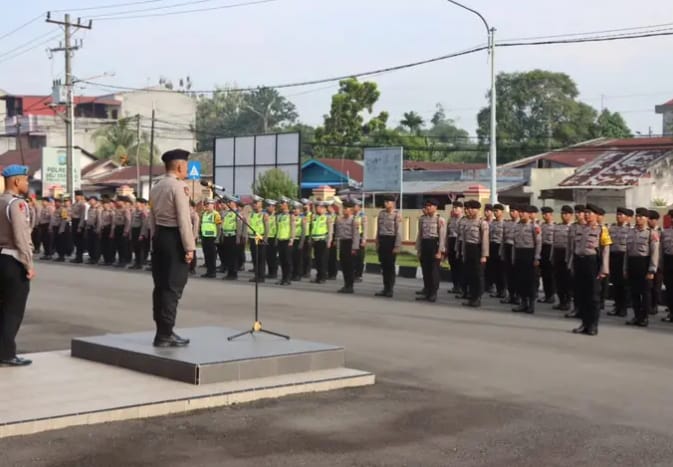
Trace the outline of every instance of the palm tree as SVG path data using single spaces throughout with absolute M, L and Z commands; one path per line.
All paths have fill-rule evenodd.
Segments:
M 419 133 L 424 124 L 424 121 L 422 117 L 413 111 L 403 113 L 403 118 L 400 123 L 403 126 L 408 128 L 410 133 L 420 134 Z
M 142 131 L 139 142 L 136 124 L 137 121 L 135 117 L 121 119 L 113 124 L 104 126 L 95 131 L 94 136 L 96 143 L 96 156 L 101 159 L 110 159 L 123 163 L 125 159 L 134 163 L 137 154 L 140 165 L 149 165 L 149 139 L 148 134 Z M 158 152 L 155 147 L 155 156 Z

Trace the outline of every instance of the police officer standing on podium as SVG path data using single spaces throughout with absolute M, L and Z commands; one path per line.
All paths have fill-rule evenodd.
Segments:
M 33 247 L 31 239 L 29 209 L 24 197 L 28 192 L 28 167 L 10 164 L 2 172 L 5 182 L 5 193 L 0 196 L 0 324 L 0 366 L 28 366 L 32 361 L 17 356 L 15 339 L 24 316 L 26 304 L 30 289 L 30 281 L 35 275 L 33 267 Z
M 154 345 L 160 347 L 181 347 L 189 344 L 189 340 L 179 337 L 173 330 L 175 323 L 178 303 L 189 276 L 189 267 L 196 249 L 190 214 L 190 198 L 189 189 L 183 180 L 187 175 L 187 163 L 189 152 L 177 149 L 164 153 L 162 157 L 166 171 L 166 177 L 159 181 L 151 190 L 150 197 L 153 239 L 152 266 L 152 274 L 154 282 L 153 301 L 153 312 L 157 330 Z

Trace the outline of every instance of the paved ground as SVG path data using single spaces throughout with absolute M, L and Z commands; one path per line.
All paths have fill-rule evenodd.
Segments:
M 462 309 L 446 293 L 437 305 L 412 302 L 416 281 L 401 281 L 395 300 L 373 298 L 378 278 L 369 276 L 354 297 L 333 294 L 340 284 L 321 286 L 306 284 L 285 288 L 266 286 L 259 289 L 264 326 L 301 338 L 345 345 L 349 366 L 376 372 L 379 384 L 372 387 L 269 401 L 179 416 L 75 428 L 0 441 L 3 466 L 238 466 L 257 465 L 562 466 L 670 466 L 673 462 L 673 364 L 673 329 L 661 324 L 647 330 L 626 328 L 621 321 L 605 319 L 596 338 L 572 335 L 567 331 L 574 325 L 546 307 L 534 316 L 516 316 L 504 307 L 488 301 L 482 310 Z M 83 267 L 40 264 L 25 324 L 20 335 L 20 348 L 24 352 L 67 348 L 72 336 L 151 329 L 150 278 L 147 274 Z M 252 286 L 246 282 L 233 284 L 220 281 L 192 280 L 187 287 L 179 320 L 180 326 L 219 325 L 245 328 L 251 324 Z

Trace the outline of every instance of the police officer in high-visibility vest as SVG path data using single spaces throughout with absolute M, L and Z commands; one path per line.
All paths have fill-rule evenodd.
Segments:
M 313 248 L 313 252 L 317 274 L 315 278 L 312 282 L 321 284 L 326 282 L 327 276 L 328 245 L 331 244 L 333 233 L 333 225 L 329 215 L 325 212 L 327 203 L 322 201 L 316 203 L 315 208 L 315 213 L 312 217 L 311 226 L 311 241 Z
M 238 278 L 239 262 L 239 251 L 244 240 L 242 240 L 241 235 L 244 230 L 239 210 L 240 199 L 235 196 L 231 196 L 227 195 L 225 199 L 226 200 L 228 209 L 222 221 L 221 232 L 220 236 L 225 259 L 225 265 L 227 273 L 223 280 L 235 280 Z
M 266 198 L 265 203 L 267 207 L 268 220 L 269 224 L 266 247 L 266 261 L 268 272 L 267 278 L 273 279 L 277 278 L 278 262 L 277 231 L 276 209 L 277 201 Z
M 254 277 L 250 279 L 250 282 L 265 282 L 265 270 L 266 250 L 265 245 L 268 239 L 269 225 L 269 216 L 262 208 L 263 198 L 253 194 L 252 200 L 253 202 L 253 212 L 249 215 L 248 222 L 249 226 L 248 231 L 249 244 L 254 270 Z
M 201 240 L 206 268 L 206 272 L 200 277 L 209 278 L 216 278 L 216 270 L 217 252 L 216 243 L 220 230 L 222 221 L 220 215 L 214 208 L 215 201 L 209 198 L 205 203 L 205 209 L 201 215 Z
M 362 201 L 356 199 L 352 201 L 354 204 L 353 213 L 358 229 L 360 243 L 357 256 L 355 258 L 355 266 L 354 270 L 355 278 L 355 282 L 361 282 L 365 265 L 366 241 L 367 241 L 366 236 L 368 221 L 365 211 L 362 208 Z
M 336 242 L 332 242 L 332 244 L 328 245 L 327 274 L 327 280 L 335 280 L 338 273 L 338 261 L 337 246 Z M 329 221 L 333 226 L 339 216 L 339 207 L 342 201 L 335 202 L 335 200 L 331 200 L 327 202 L 327 214 L 329 218 Z
M 277 285 L 290 285 L 292 274 L 292 252 L 295 233 L 295 224 L 294 215 L 290 213 L 289 204 L 289 199 L 283 196 L 280 200 L 280 211 L 276 216 L 277 233 L 276 238 L 279 258 L 282 276 Z
M 303 208 L 304 224 L 306 228 L 304 233 L 306 241 L 304 243 L 302 251 L 302 271 L 301 269 L 302 278 L 310 278 L 310 275 L 312 267 L 312 245 L 310 237 L 311 232 L 310 231 L 314 214 L 313 209 L 313 204 L 311 200 L 306 198 L 302 198 L 301 201 Z
M 307 228 L 306 223 L 306 218 L 303 214 L 303 203 L 294 200 L 292 203 L 293 210 L 294 234 L 291 251 L 292 261 L 292 270 L 291 281 L 300 281 L 303 274 L 303 253 Z

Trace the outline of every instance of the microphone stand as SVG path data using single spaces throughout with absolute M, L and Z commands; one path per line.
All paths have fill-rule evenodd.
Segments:
M 269 330 L 263 328 L 259 316 L 259 274 L 263 272 L 260 269 L 260 256 L 258 247 L 260 243 L 264 243 L 263 237 L 256 231 L 238 211 L 232 210 L 240 222 L 253 233 L 255 245 L 257 250 L 255 257 L 255 274 L 254 297 L 254 320 L 251 330 L 244 331 L 228 337 L 228 342 L 249 334 L 254 337 L 258 333 L 263 333 L 283 338 L 289 340 L 290 336 Z M 226 198 L 218 193 L 214 187 L 213 192 L 218 199 L 226 202 Z

